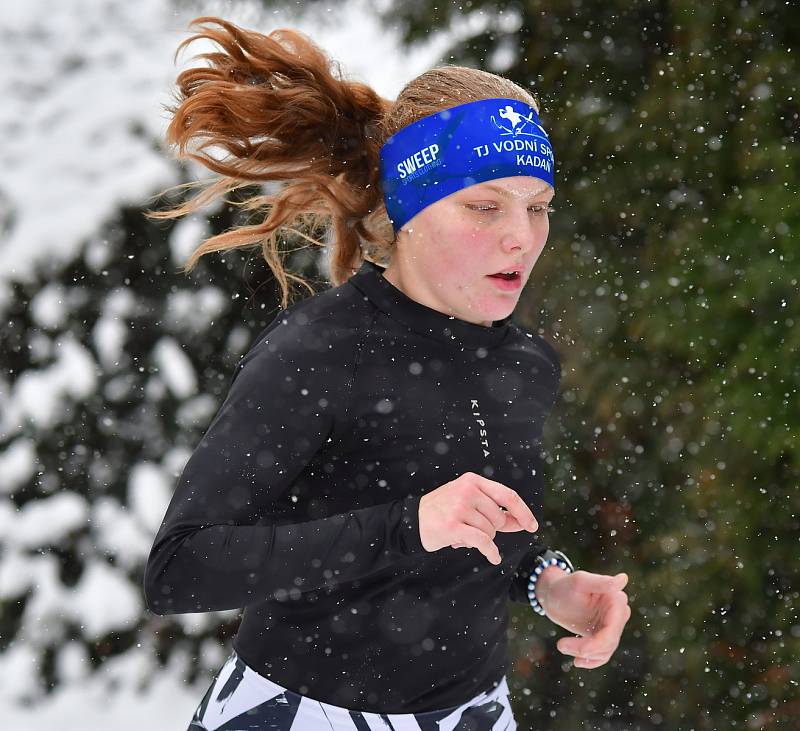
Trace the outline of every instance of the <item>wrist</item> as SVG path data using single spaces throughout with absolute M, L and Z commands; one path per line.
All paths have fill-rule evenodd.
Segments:
M 548 548 L 534 556 L 535 566 L 528 579 L 527 590 L 528 598 L 532 608 L 537 613 L 544 616 L 546 612 L 540 597 L 547 594 L 550 587 L 562 577 L 554 571 L 549 570 L 557 568 L 561 574 L 572 573 L 574 568 L 570 560 L 563 552 Z
M 552 565 L 545 568 L 539 576 L 536 586 L 537 588 L 536 592 L 538 600 L 544 610 L 547 611 L 548 595 L 550 587 L 553 583 L 569 573 L 569 571 L 561 568 L 557 565 Z

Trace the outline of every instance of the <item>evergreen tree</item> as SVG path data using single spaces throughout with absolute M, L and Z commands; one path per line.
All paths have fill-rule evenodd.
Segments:
M 800 9 L 778 2 L 706 3 L 659 2 L 591 3 L 555 1 L 547 3 L 470 0 L 462 3 L 391 3 L 384 18 L 388 27 L 399 27 L 409 46 L 474 14 L 483 30 L 456 43 L 441 62 L 483 67 L 529 86 L 543 102 L 541 117 L 556 150 L 556 194 L 549 241 L 520 304 L 520 316 L 552 338 L 563 358 L 564 381 L 546 441 L 550 477 L 541 531 L 586 570 L 611 574 L 625 570 L 633 613 L 615 657 L 604 667 L 589 671 L 575 670 L 554 644 L 565 632 L 515 607 L 513 698 L 523 728 L 791 728 L 799 715 L 800 649 L 797 556 L 800 460 L 798 436 L 798 257 L 790 234 L 798 229 L 798 56 Z
M 244 222 L 241 213 L 230 205 L 176 223 L 153 222 L 144 216 L 144 207 L 124 209 L 95 239 L 86 242 L 77 258 L 61 267 L 40 266 L 29 282 L 13 282 L 0 330 L 4 367 L 0 389 L 0 494 L 9 498 L 0 505 L 0 653 L 12 666 L 29 664 L 38 668 L 37 687 L 20 686 L 16 700 L 31 700 L 56 688 L 80 664 L 93 668 L 144 645 L 155 668 L 178 649 L 197 660 L 187 680 L 217 672 L 222 660 L 217 650 L 238 624 L 238 612 L 158 617 L 144 611 L 141 571 L 181 469 L 225 397 L 235 365 L 259 331 L 279 315 L 280 290 L 259 253 L 236 252 L 203 258 L 189 277 L 181 272 L 187 252 L 208 236 Z M 321 287 L 319 263 L 300 239 L 284 241 L 291 269 Z

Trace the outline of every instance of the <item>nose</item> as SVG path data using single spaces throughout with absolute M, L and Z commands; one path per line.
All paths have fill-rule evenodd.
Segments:
M 503 218 L 501 237 L 501 243 L 506 250 L 520 249 L 527 251 L 538 246 L 543 246 L 548 234 L 549 226 L 546 215 L 541 223 L 535 214 L 531 213 L 525 205 L 509 207 Z

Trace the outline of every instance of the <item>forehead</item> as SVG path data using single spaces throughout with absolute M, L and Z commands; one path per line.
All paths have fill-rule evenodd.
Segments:
M 496 193 L 509 198 L 529 198 L 553 192 L 552 186 L 538 178 L 527 176 L 513 176 L 479 183 L 464 189 L 476 193 Z

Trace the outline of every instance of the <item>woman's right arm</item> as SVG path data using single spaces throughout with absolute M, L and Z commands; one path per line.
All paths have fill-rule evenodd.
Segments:
M 419 538 L 419 495 L 302 523 L 273 525 L 264 520 L 312 458 L 325 444 L 346 408 L 354 355 L 337 361 L 332 353 L 349 351 L 331 345 L 348 335 L 334 332 L 331 322 L 319 327 L 297 325 L 290 322 L 270 328 L 239 365 L 224 402 L 184 468 L 153 545 L 144 571 L 144 595 L 147 607 L 156 614 L 211 611 L 238 608 L 267 599 L 287 597 L 292 590 L 306 591 L 360 579 L 394 564 L 403 556 L 426 553 Z

